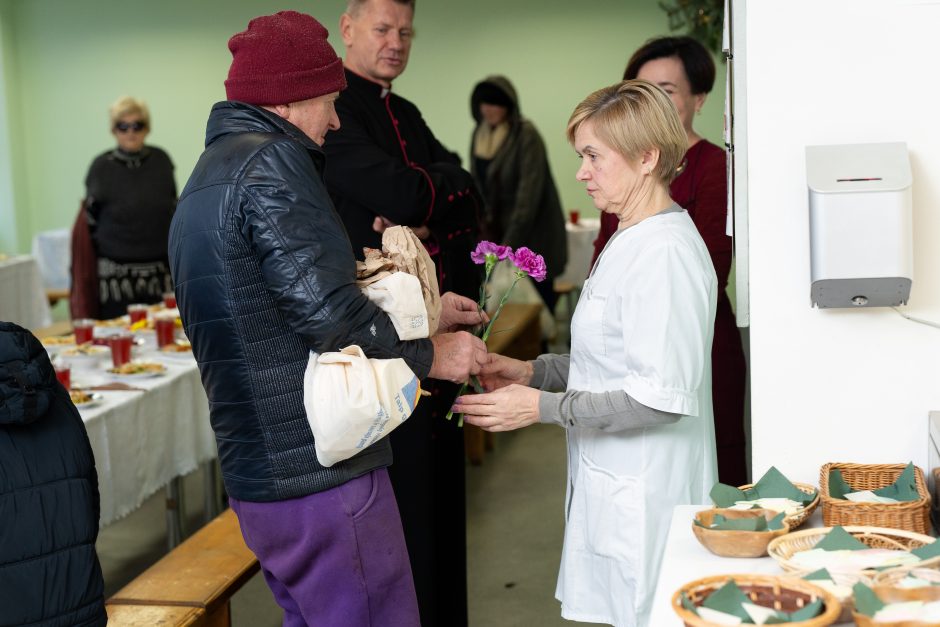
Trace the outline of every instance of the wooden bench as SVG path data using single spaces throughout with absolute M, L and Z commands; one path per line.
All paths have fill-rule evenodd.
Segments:
M 246 581 L 259 571 L 257 559 L 244 543 L 235 514 L 230 508 L 218 516 L 120 590 L 106 602 L 110 626 L 162 625 L 212 627 L 231 626 L 230 599 Z
M 533 359 L 541 353 L 541 332 L 539 317 L 542 305 L 538 304 L 506 303 L 487 341 L 488 351 L 523 360 Z M 493 449 L 494 434 L 465 423 L 465 448 L 468 459 L 474 465 L 482 464 L 484 452 Z

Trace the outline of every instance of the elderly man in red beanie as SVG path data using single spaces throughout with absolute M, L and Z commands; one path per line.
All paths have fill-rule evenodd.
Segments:
M 333 103 L 346 84 L 342 64 L 327 41 L 327 30 L 309 15 L 288 11 L 254 19 L 228 42 L 233 59 L 225 86 L 228 100 L 215 105 L 209 116 L 205 149 L 184 189 L 171 228 L 169 256 L 185 331 L 191 340 L 208 396 L 225 485 L 246 542 L 259 558 L 266 580 L 285 613 L 284 625 L 380 625 L 413 626 L 420 622 L 398 510 L 385 468 L 392 462 L 389 444 L 384 439 L 351 458 L 327 468 L 318 463 L 303 403 L 303 382 L 309 351 L 334 351 L 356 343 L 371 358 L 403 358 L 417 376 L 458 381 L 477 371 L 486 354 L 482 341 L 465 332 L 439 334 L 428 340 L 401 342 L 390 320 L 355 287 L 355 260 L 349 241 L 322 182 L 324 134 L 339 126 Z M 473 301 L 454 297 L 441 317 L 444 331 L 479 321 Z

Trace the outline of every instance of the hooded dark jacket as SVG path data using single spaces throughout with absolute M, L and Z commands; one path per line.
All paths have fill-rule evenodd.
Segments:
M 304 375 L 310 352 L 337 351 L 355 343 L 371 358 L 403 358 L 419 379 L 428 375 L 434 354 L 430 339 L 401 342 L 389 318 L 363 295 L 356 285 L 355 260 L 349 240 L 322 182 L 324 158 L 321 148 L 295 126 L 266 109 L 239 102 L 227 101 L 214 105 L 207 126 L 206 147 L 184 189 L 171 226 L 169 249 L 170 264 L 185 331 L 192 344 L 207 394 L 226 491 L 236 499 L 257 502 L 283 500 L 329 489 L 391 462 L 391 449 L 385 438 L 351 458 L 325 469 L 318 462 L 303 402 Z
M 92 451 L 81 417 L 55 376 L 45 349 L 30 332 L 12 323 L 0 322 L 0 626 L 23 625 L 34 627 L 89 627 L 107 624 L 103 594 L 104 584 L 95 545 L 98 533 L 99 505 L 98 483 Z
M 564 216 L 556 187 L 550 169 L 544 142 L 533 124 L 521 115 L 517 94 L 509 80 L 502 76 L 490 76 L 476 85 L 471 97 L 471 111 L 478 128 L 482 121 L 480 110 L 480 93 L 488 85 L 504 93 L 511 104 L 509 111 L 510 130 L 507 137 L 486 168 L 485 177 L 481 172 L 477 160 L 473 155 L 473 141 L 471 136 L 471 171 L 483 193 L 486 203 L 486 221 L 489 233 L 499 243 L 513 247 L 526 246 L 545 258 L 548 280 L 562 274 L 567 262 L 567 241 Z

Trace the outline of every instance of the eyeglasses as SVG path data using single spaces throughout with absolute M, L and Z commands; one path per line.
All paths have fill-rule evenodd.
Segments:
M 147 123 L 140 121 L 128 123 L 126 122 L 119 122 L 114 125 L 114 130 L 121 133 L 125 133 L 130 131 L 137 132 L 141 132 L 147 128 Z

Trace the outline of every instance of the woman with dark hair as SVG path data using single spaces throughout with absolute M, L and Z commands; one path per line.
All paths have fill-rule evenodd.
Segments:
M 534 284 L 549 309 L 554 312 L 556 298 L 552 279 L 563 272 L 567 259 L 567 243 L 563 214 L 557 190 L 551 173 L 543 140 L 534 125 L 521 115 L 517 94 L 509 80 L 502 76 L 489 76 L 475 86 L 471 98 L 471 113 L 477 123 L 471 142 L 471 171 L 486 201 L 483 234 L 485 238 L 515 248 L 526 246 L 544 256 L 548 271 L 547 280 Z
M 696 134 L 693 125 L 694 116 L 699 113 L 715 81 L 715 65 L 709 52 L 695 39 L 688 37 L 664 37 L 650 40 L 632 55 L 625 70 L 624 79 L 640 78 L 656 84 L 666 92 L 676 107 L 688 140 L 688 149 L 677 176 L 670 186 L 671 196 L 687 210 L 707 247 L 717 274 L 719 287 L 712 356 L 713 395 L 719 474 L 720 481 L 734 486 L 748 483 L 744 426 L 744 408 L 746 365 L 740 336 L 726 291 L 732 260 L 732 239 L 726 233 L 727 189 L 725 151 Z M 617 227 L 617 221 L 612 215 L 601 215 L 601 231 L 595 243 L 595 261 Z
M 173 290 L 167 259 L 169 226 L 178 200 L 172 162 L 162 149 L 144 144 L 150 129 L 150 114 L 145 102 L 126 96 L 117 100 L 110 108 L 111 131 L 117 143 L 116 147 L 101 154 L 91 164 L 86 179 L 85 212 L 97 260 L 98 306 L 95 317 L 109 319 L 125 314 L 128 303 L 158 303 L 164 294 Z

